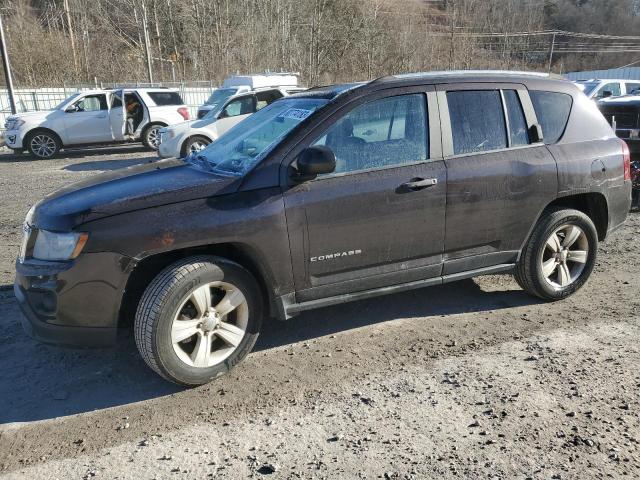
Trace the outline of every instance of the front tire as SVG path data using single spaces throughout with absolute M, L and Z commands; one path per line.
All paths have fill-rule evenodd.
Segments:
M 151 124 L 146 127 L 143 131 L 141 137 L 143 144 L 149 149 L 156 151 L 158 150 L 160 143 L 160 135 L 159 130 L 164 126 L 159 124 Z
M 56 156 L 61 147 L 61 142 L 57 135 L 49 131 L 43 130 L 37 130 L 28 135 L 25 140 L 25 144 L 31 156 L 37 159 L 50 159 Z
M 227 372 L 249 354 L 258 338 L 262 319 L 262 299 L 257 282 L 249 272 L 238 264 L 222 258 L 210 256 L 199 256 L 180 260 L 165 268 L 151 283 L 145 291 L 138 306 L 135 318 L 135 338 L 138 349 L 146 363 L 157 373 L 168 380 L 186 386 L 194 386 L 204 384 Z
M 597 258 L 598 235 L 592 220 L 582 212 L 572 209 L 558 208 L 545 211 L 535 227 L 523 250 L 516 266 L 515 277 L 520 286 L 530 294 L 548 301 L 560 300 L 574 293 L 585 284 L 593 270 Z
M 185 157 L 193 153 L 198 153 L 211 143 L 210 139 L 200 135 L 196 135 L 189 138 L 185 141 L 181 150 L 181 157 Z

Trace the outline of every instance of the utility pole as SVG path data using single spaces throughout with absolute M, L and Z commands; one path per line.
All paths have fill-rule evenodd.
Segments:
M 78 72 L 78 61 L 75 41 L 75 37 L 72 25 L 70 11 L 68 0 L 63 0 L 63 7 L 65 14 L 68 30 L 72 52 L 74 64 L 74 71 L 76 75 Z
M 7 49 L 3 23 L 2 22 L 2 16 L 0 13 L 0 43 L 6 84 L 8 92 L 9 100 L 12 114 L 16 114 L 17 112 L 13 88 L 13 84 L 10 65 Z
M 147 22 L 147 11 L 146 4 L 145 0 L 141 0 L 143 17 L 142 19 L 143 25 L 143 29 L 147 67 L 148 79 L 149 83 L 153 83 L 152 64 L 150 49 L 150 43 Z
M 554 52 L 556 36 L 557 32 L 554 32 L 553 34 L 549 58 L 548 73 L 551 73 L 553 56 Z

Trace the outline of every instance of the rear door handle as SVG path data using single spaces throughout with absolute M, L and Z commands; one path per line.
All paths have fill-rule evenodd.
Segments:
M 437 178 L 415 178 L 401 185 L 403 188 L 414 191 L 420 190 L 432 186 L 437 185 L 438 181 Z

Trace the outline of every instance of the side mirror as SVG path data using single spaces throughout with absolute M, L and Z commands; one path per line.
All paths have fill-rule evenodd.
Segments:
M 529 135 L 531 143 L 542 143 L 544 140 L 542 129 L 541 125 L 537 123 L 531 126 L 529 130 Z
M 606 98 L 611 97 L 613 96 L 613 92 L 608 90 L 604 90 L 602 93 L 602 98 Z
M 69 107 L 64 111 L 67 113 L 74 113 L 79 111 L 79 109 L 78 105 L 73 105 Z
M 335 171 L 336 161 L 333 151 L 328 146 L 313 146 L 305 149 L 300 153 L 297 159 L 297 166 L 296 179 L 300 181 L 305 181 L 315 179 L 317 175 L 330 173 Z

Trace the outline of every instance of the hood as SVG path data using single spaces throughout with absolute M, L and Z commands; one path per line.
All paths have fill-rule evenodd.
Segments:
M 57 231 L 67 231 L 81 224 L 104 217 L 161 205 L 180 202 L 235 192 L 240 182 L 240 178 L 223 176 L 206 171 L 177 159 L 143 164 L 93 176 L 86 180 L 72 184 L 48 195 L 35 206 L 32 215 L 32 224 L 39 228 Z
M 44 119 L 55 110 L 41 110 L 39 111 L 27 112 L 15 114 L 7 117 L 7 121 L 14 119 L 19 119 L 27 121 L 37 120 Z

